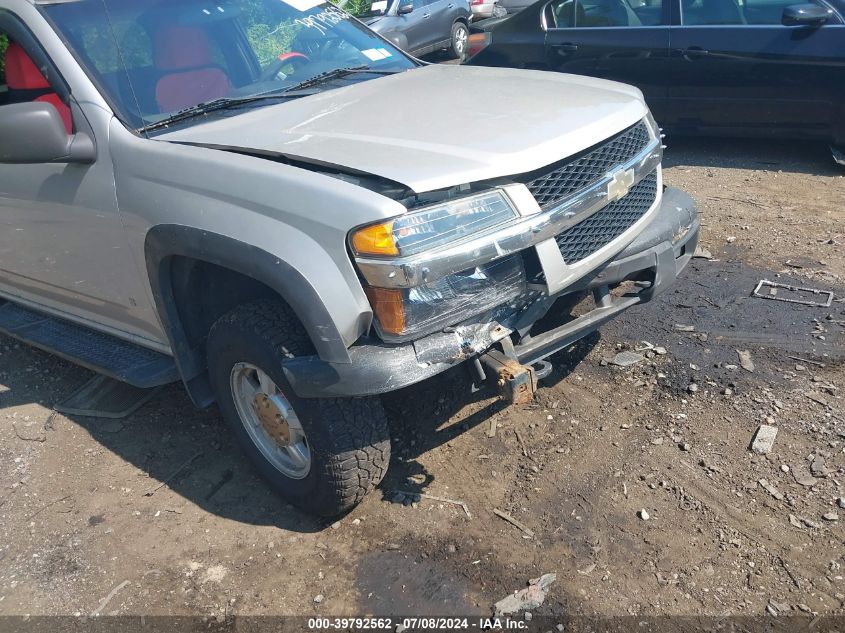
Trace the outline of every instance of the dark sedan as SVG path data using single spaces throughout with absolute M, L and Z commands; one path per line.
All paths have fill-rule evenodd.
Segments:
M 660 124 L 676 133 L 816 139 L 845 147 L 845 5 L 842 1 L 818 0 L 797 5 L 793 0 L 543 0 L 506 19 L 490 21 L 470 37 L 470 64 L 540 69 L 601 77 L 636 85 L 641 89 Z

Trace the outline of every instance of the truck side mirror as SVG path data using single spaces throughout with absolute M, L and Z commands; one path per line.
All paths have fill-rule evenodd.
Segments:
M 827 22 L 831 15 L 830 10 L 818 5 L 806 3 L 787 6 L 784 10 L 782 16 L 782 24 L 786 26 L 806 26 L 817 27 L 822 25 Z
M 36 102 L 23 103 L 0 106 L 0 163 L 93 163 L 97 155 L 92 139 L 84 133 L 68 135 L 63 122 L 57 110 L 50 103 Z

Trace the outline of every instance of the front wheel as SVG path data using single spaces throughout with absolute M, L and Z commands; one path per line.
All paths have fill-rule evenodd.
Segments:
M 295 395 L 281 368 L 282 359 L 313 354 L 313 347 L 299 322 L 286 306 L 278 301 L 263 300 L 240 306 L 220 318 L 210 330 L 207 346 L 207 360 L 211 380 L 222 415 L 244 451 L 272 487 L 294 505 L 318 515 L 333 516 L 351 509 L 380 482 L 388 466 L 390 455 L 389 430 L 379 398 L 300 399 Z
M 466 54 L 469 32 L 467 26 L 462 22 L 457 22 L 452 25 L 451 40 L 449 51 L 452 57 L 460 59 Z

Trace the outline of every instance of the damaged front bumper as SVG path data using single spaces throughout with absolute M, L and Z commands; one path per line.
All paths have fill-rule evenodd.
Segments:
M 682 191 L 668 187 L 664 192 L 659 210 L 634 241 L 611 259 L 552 296 L 542 297 L 509 318 L 486 323 L 458 326 L 406 344 L 360 343 L 349 348 L 350 363 L 329 363 L 315 356 L 283 360 L 283 369 L 294 391 L 302 398 L 372 395 L 389 392 L 421 381 L 442 372 L 459 363 L 493 354 L 494 363 L 501 360 L 502 353 L 493 348 L 501 347 L 506 357 L 523 365 L 533 365 L 576 342 L 628 308 L 648 301 L 667 289 L 687 265 L 697 245 L 700 225 L 694 201 Z M 585 293 L 591 293 L 594 304 L 590 310 L 559 325 L 537 332 L 535 324 L 567 299 Z M 630 289 L 621 285 L 631 281 Z

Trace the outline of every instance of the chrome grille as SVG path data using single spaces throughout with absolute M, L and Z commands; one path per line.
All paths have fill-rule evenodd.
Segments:
M 552 170 L 535 177 L 526 184 L 540 207 L 545 209 L 555 205 L 564 198 L 592 184 L 602 178 L 613 168 L 630 160 L 645 148 L 651 139 L 646 122 L 641 121 L 616 136 L 589 150 L 581 156 L 553 166 Z
M 565 262 L 570 265 L 576 263 L 605 246 L 620 236 L 643 216 L 655 202 L 657 193 L 657 173 L 656 171 L 643 178 L 640 182 L 633 186 L 625 196 L 555 237 Z

